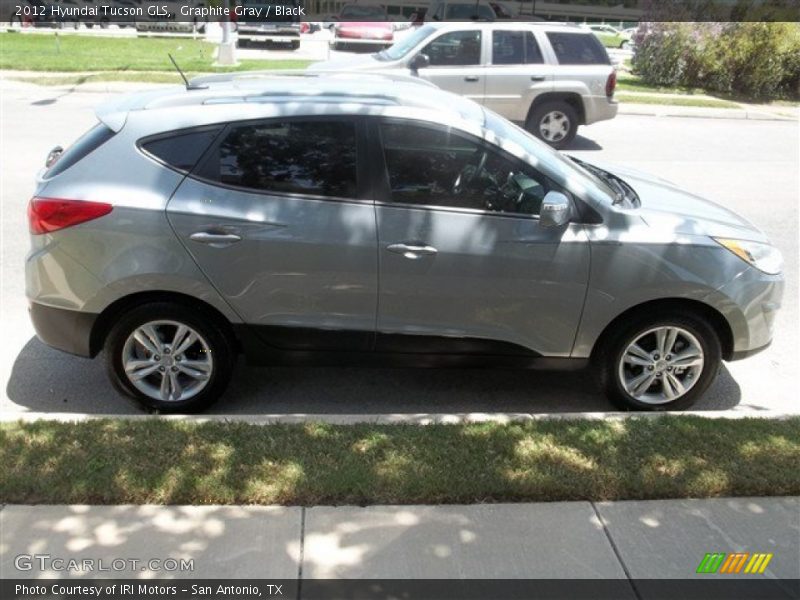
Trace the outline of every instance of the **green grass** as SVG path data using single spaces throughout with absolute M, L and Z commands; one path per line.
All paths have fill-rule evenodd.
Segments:
M 241 423 L 193 423 L 159 419 L 133 420 L 100 420 L 78 423 L 46 421 L 1 424 L 0 432 L 0 503 L 47 503 L 282 504 L 305 505 L 325 504 L 448 503 L 628 499 L 800 494 L 800 417 L 786 420 L 746 419 L 718 420 L 687 416 L 665 416 L 657 418 L 632 418 L 618 421 L 552 420 L 508 424 L 416 425 L 253 425 Z
M 630 103 L 656 105 L 683 106 L 713 108 L 739 108 L 738 104 L 724 100 L 709 98 L 679 97 L 664 95 L 639 95 L 620 93 L 614 96 L 620 103 Z
M 282 68 L 304 68 L 312 61 L 300 60 L 243 60 L 235 67 L 213 68 L 213 54 L 216 46 L 203 40 L 187 38 L 176 39 L 144 38 L 106 38 L 69 35 L 64 36 L 10 33 L 0 33 L 0 69 L 17 70 L 67 72 L 106 71 L 175 71 L 167 55 L 171 53 L 184 71 L 204 72 Z
M 667 86 L 654 86 L 644 83 L 639 77 L 633 76 L 620 76 L 618 80 L 617 87 L 617 91 L 629 91 L 651 93 L 657 94 L 660 93 L 679 94 L 683 95 L 704 94 L 704 90 L 697 88 L 669 87 Z

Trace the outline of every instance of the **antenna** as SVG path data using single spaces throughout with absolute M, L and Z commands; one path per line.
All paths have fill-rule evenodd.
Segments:
M 168 53 L 168 56 L 173 65 L 183 80 L 187 91 L 201 89 L 207 89 L 208 86 L 202 85 L 191 84 L 171 54 L 172 53 Z

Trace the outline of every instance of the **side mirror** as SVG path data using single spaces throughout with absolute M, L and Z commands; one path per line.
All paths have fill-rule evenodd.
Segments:
M 415 74 L 419 69 L 428 67 L 430 64 L 430 59 L 428 55 L 423 53 L 420 53 L 415 56 L 409 61 L 408 65 L 410 69 Z
M 551 191 L 547 193 L 542 201 L 540 213 L 540 226 L 545 227 L 560 227 L 566 224 L 570 221 L 572 211 L 570 199 L 565 194 L 555 191 Z

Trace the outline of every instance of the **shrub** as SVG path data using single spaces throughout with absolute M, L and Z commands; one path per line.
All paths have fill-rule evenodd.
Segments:
M 800 24 L 785 22 L 773 23 L 739 22 L 733 23 L 655 23 L 641 26 L 635 37 L 636 49 L 632 63 L 634 71 L 648 84 L 669 86 L 698 87 L 706 90 L 756 99 L 769 99 L 800 96 Z

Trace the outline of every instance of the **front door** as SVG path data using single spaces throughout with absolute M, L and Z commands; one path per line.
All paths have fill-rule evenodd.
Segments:
M 307 117 L 232 124 L 221 134 L 219 142 L 179 188 L 168 205 L 168 217 L 178 236 L 206 275 L 246 323 L 270 345 L 293 350 L 369 349 L 373 342 L 377 296 L 376 229 L 373 202 L 366 198 L 357 166 L 362 124 L 353 118 L 311 118 Z
M 564 191 L 554 182 L 528 165 L 475 138 L 442 127 L 387 119 L 379 124 L 387 171 L 386 192 L 376 207 L 380 268 L 377 348 L 381 350 L 411 352 L 516 354 L 525 353 L 565 357 L 570 354 L 582 310 L 589 274 L 589 246 L 581 224 L 570 224 L 560 228 L 540 227 L 538 215 L 543 196 L 550 190 Z

